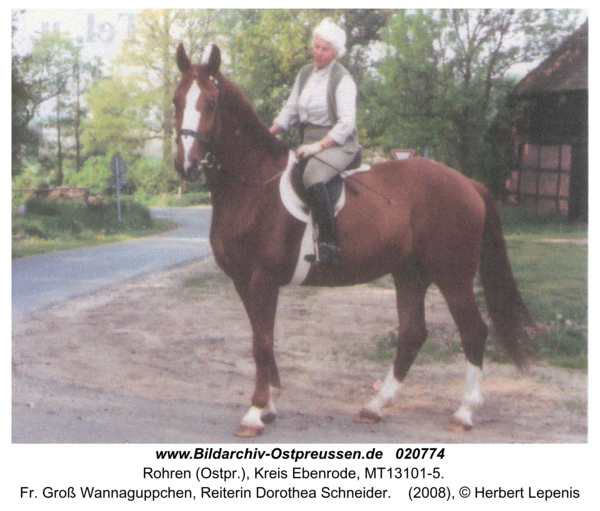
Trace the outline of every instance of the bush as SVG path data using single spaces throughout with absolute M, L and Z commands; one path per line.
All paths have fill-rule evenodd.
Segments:
M 131 167 L 130 171 L 128 172 L 127 179 L 131 181 L 137 193 L 141 193 L 146 196 L 160 195 L 169 191 L 170 185 L 169 180 L 175 177 L 167 170 L 161 159 L 153 158 L 141 157 Z
M 31 198 L 27 200 L 25 205 L 27 214 L 33 215 L 50 216 L 58 216 L 64 213 L 65 207 L 57 201 L 34 198 Z
M 106 155 L 89 157 L 85 162 L 81 170 L 76 173 L 65 173 L 63 186 L 81 187 L 85 187 L 89 188 L 92 194 L 102 194 L 108 185 L 111 176 L 110 165 L 110 156 Z
M 153 227 L 153 221 L 149 210 L 140 204 L 129 198 L 121 199 L 121 222 L 118 221 L 117 202 L 115 198 L 97 205 L 89 205 L 79 200 L 65 200 L 61 201 L 38 199 L 31 199 L 26 202 L 26 213 L 13 219 L 13 235 L 20 233 L 44 239 L 78 235 L 87 230 L 99 233 L 111 234 L 119 232 L 128 232 L 149 229 Z
M 183 194 L 181 198 L 171 195 L 166 198 L 165 203 L 165 207 L 185 207 L 201 205 L 207 205 L 211 203 L 210 193 L 206 192 L 198 192 L 194 193 L 187 193 Z
M 16 236 L 24 234 L 30 237 L 34 237 L 42 239 L 47 239 L 50 237 L 43 225 L 41 221 L 33 219 L 15 218 L 12 223 L 12 235 Z
M 108 202 L 106 206 L 107 223 L 111 225 L 116 231 L 130 231 L 150 229 L 153 225 L 153 220 L 149 210 L 142 205 L 129 198 L 125 199 L 121 198 L 121 223 L 118 220 L 116 199 Z

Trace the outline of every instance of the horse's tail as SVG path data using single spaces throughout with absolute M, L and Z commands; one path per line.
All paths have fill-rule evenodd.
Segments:
M 529 338 L 524 327 L 535 327 L 535 323 L 522 299 L 510 265 L 498 210 L 491 194 L 483 185 L 476 183 L 476 189 L 484 200 L 486 208 L 486 214 L 480 260 L 480 277 L 488 310 L 497 336 L 510 356 L 519 367 L 524 367 L 525 361 L 520 342 Z

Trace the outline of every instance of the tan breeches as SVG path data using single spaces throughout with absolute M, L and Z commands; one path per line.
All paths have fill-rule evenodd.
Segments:
M 350 151 L 343 146 L 336 146 L 320 152 L 308 160 L 303 177 L 303 183 L 306 188 L 318 183 L 322 182 L 326 183 L 346 168 L 352 161 L 358 152 Z M 326 127 L 322 128 L 311 126 L 305 129 L 303 140 L 303 144 L 309 144 L 321 140 L 331 129 Z

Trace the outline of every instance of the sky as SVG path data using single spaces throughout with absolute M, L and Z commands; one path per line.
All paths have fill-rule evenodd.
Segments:
M 83 59 L 94 56 L 101 56 L 104 65 L 109 65 L 112 58 L 119 50 L 122 39 L 134 30 L 135 17 L 137 9 L 128 8 L 94 9 L 38 9 L 34 8 L 27 10 L 19 16 L 18 30 L 12 41 L 14 50 L 19 54 L 25 54 L 29 52 L 32 46 L 32 40 L 43 32 L 50 30 L 58 30 L 68 33 L 79 41 L 83 43 Z M 533 66 L 525 66 L 521 69 L 511 69 L 511 73 L 522 76 Z M 250 5 L 255 8 L 259 5 Z
M 33 38 L 37 37 L 45 31 L 56 30 L 68 33 L 79 42 L 83 43 L 83 57 L 101 56 L 106 65 L 119 49 L 122 38 L 133 31 L 136 9 L 36 9 L 27 10 L 19 16 L 18 29 L 13 41 L 13 46 L 18 54 L 25 54 L 31 50 Z

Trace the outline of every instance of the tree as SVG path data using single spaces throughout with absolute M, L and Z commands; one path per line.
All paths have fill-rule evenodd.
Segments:
M 144 10 L 137 15 L 135 32 L 124 43 L 113 70 L 114 74 L 123 77 L 118 83 L 127 87 L 123 94 L 131 94 L 131 99 L 139 110 L 139 131 L 144 127 L 143 140 L 159 139 L 162 144 L 162 156 L 165 166 L 172 167 L 172 141 L 173 119 L 172 96 L 178 77 L 174 55 L 176 46 L 175 42 L 183 41 L 192 55 L 214 36 L 213 26 L 214 11 L 202 10 Z
M 23 74 L 25 62 L 28 58 L 16 55 L 13 49 L 12 56 L 11 77 L 12 117 L 11 121 L 12 147 L 12 175 L 13 177 L 21 173 L 23 166 L 22 156 L 25 148 L 34 146 L 37 142 L 37 138 L 34 131 L 28 126 L 34 115 L 30 106 L 34 103 L 34 98 L 27 83 Z M 19 13 L 13 10 L 12 17 L 12 32 L 14 37 Z
M 340 25 L 345 29 L 347 36 L 347 44 L 349 56 L 347 60 L 348 69 L 356 81 L 360 84 L 365 73 L 369 72 L 376 62 L 375 52 L 373 50 L 373 43 L 377 42 L 381 40 L 381 29 L 386 26 L 389 17 L 394 12 L 390 10 L 370 9 L 350 9 L 344 10 L 340 18 Z
M 138 104 L 140 102 L 139 95 L 145 96 L 143 91 L 137 91 L 132 87 L 127 78 L 115 73 L 112 77 L 98 80 L 89 88 L 85 98 L 90 114 L 83 122 L 82 142 L 87 153 L 91 155 L 106 154 L 111 155 L 117 152 L 131 156 L 140 156 L 144 148 L 146 137 L 145 125 L 140 120 Z
M 83 109 L 80 99 L 81 93 L 98 72 L 99 62 L 90 63 L 81 61 L 81 45 L 76 43 L 67 35 L 56 31 L 44 32 L 35 40 L 31 54 L 22 60 L 18 69 L 22 83 L 20 90 L 27 95 L 17 97 L 23 98 L 19 105 L 22 121 L 26 125 L 36 117 L 41 118 L 41 126 L 53 129 L 56 134 L 53 142 L 56 147 L 56 175 L 53 182 L 61 185 L 64 177 L 64 160 L 66 153 L 64 146 L 65 137 L 73 137 L 75 150 L 75 169 L 79 171 L 81 160 L 79 139 L 80 131 L 80 120 L 83 114 Z M 48 109 L 42 114 L 42 105 L 54 101 L 50 115 Z
M 78 46 L 73 72 L 73 84 L 74 98 L 71 106 L 73 131 L 75 142 L 75 172 L 79 172 L 82 167 L 83 161 L 81 137 L 83 122 L 86 116 L 87 112 L 82 99 L 88 88 L 102 77 L 101 66 L 101 59 L 95 58 L 90 62 L 85 62 L 81 60 L 81 53 Z
M 373 41 L 379 39 L 379 30 L 385 23 L 388 12 L 368 9 L 345 10 L 302 9 L 298 10 L 252 10 L 232 11 L 223 21 L 226 33 L 233 34 L 225 43 L 233 80 L 241 87 L 265 123 L 270 123 L 280 110 L 291 92 L 296 77 L 302 66 L 312 61 L 311 50 L 312 32 L 319 22 L 328 17 L 345 29 L 347 36 L 347 55 L 341 62 L 348 67 L 355 80 L 359 82 L 369 65 L 368 50 Z
M 63 113 L 67 107 L 67 103 L 70 99 L 68 90 L 76 63 L 79 50 L 69 37 L 56 31 L 44 33 L 34 44 L 31 63 L 39 70 L 41 79 L 38 83 L 40 91 L 45 91 L 49 100 L 52 96 L 55 100 L 53 116 L 46 117 L 46 125 L 55 129 L 56 133 L 56 143 L 57 173 L 54 181 L 58 186 L 62 185 L 64 176 L 63 161 L 63 123 L 68 122 Z
M 333 11 L 323 11 L 300 9 L 265 10 L 249 9 L 233 11 L 224 19 L 225 31 L 231 35 L 226 43 L 226 52 L 229 58 L 228 64 L 232 80 L 241 87 L 247 98 L 254 106 L 265 123 L 270 123 L 278 113 L 291 92 L 298 71 L 311 60 L 310 45 L 312 30 L 324 16 L 333 16 Z
M 503 108 L 503 99 L 511 81 L 508 72 L 516 64 L 530 62 L 551 51 L 566 34 L 573 30 L 578 12 L 545 10 L 474 10 L 457 9 L 424 11 L 397 11 L 381 34 L 388 51 L 378 67 L 378 74 L 363 84 L 367 103 L 364 110 L 370 141 L 390 149 L 402 144 L 420 151 L 429 150 L 437 158 L 471 176 L 489 178 L 491 148 L 490 128 Z

